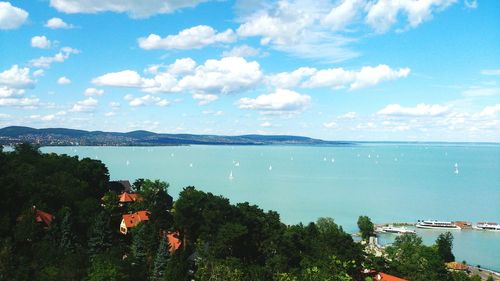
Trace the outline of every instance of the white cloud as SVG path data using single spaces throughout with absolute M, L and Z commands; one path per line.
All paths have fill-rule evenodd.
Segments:
M 5 70 L 2 72 L 0 72 L 0 86 L 4 86 L 9 88 L 22 89 L 33 88 L 34 82 L 30 77 L 30 69 L 26 67 L 21 68 L 17 65 L 13 65 L 10 69 Z
M 20 8 L 13 6 L 8 2 L 0 2 L 0 30 L 4 30 L 15 29 L 21 26 L 27 19 L 29 14 L 24 10 Z
M 87 88 L 84 92 L 84 96 L 102 96 L 104 94 L 104 90 L 100 89 L 92 88 Z
M 144 49 L 148 50 L 155 49 L 163 49 L 167 50 L 174 49 L 198 49 L 212 44 L 221 43 L 230 43 L 235 41 L 236 39 L 235 33 L 230 29 L 219 33 L 210 26 L 203 25 L 200 25 L 180 31 L 177 35 L 168 35 L 167 37 L 163 38 L 155 34 L 151 34 L 147 37 L 142 37 L 138 39 L 139 46 Z
M 108 112 L 104 114 L 106 117 L 111 117 L 116 115 L 116 113 L 114 112 Z
M 398 104 L 389 104 L 376 113 L 380 115 L 393 116 L 405 117 L 406 116 L 422 117 L 431 116 L 439 116 L 445 114 L 449 112 L 449 107 L 441 105 L 437 105 L 419 104 L 414 107 L 404 107 Z
M 32 66 L 44 68 L 49 68 L 53 62 L 63 62 L 70 57 L 71 54 L 76 54 L 80 53 L 80 51 L 76 49 L 74 49 L 70 47 L 64 47 L 55 55 L 51 57 L 47 57 L 43 56 L 39 58 L 31 60 L 30 62 Z
M 476 9 L 478 6 L 477 0 L 464 0 L 464 3 L 465 7 L 466 7 L 470 9 Z
M 344 114 L 337 117 L 337 119 L 344 120 L 352 120 L 357 118 L 358 116 L 359 115 L 355 112 L 348 112 Z
M 12 118 L 12 116 L 8 114 L 0 113 L 0 119 L 8 119 Z
M 21 96 L 24 94 L 24 90 L 22 89 L 15 89 L 7 87 L 0 87 L 0 98 L 8 98 L 12 97 Z
M 479 116 L 484 117 L 492 117 L 492 118 L 496 117 L 496 115 L 500 113 L 500 104 L 495 104 L 497 105 L 489 106 L 485 107 L 479 114 Z
M 486 75 L 500 75 L 500 69 L 486 69 L 481 71 L 481 74 Z
M 72 14 L 75 13 L 95 13 L 106 12 L 127 13 L 133 18 L 146 18 L 158 14 L 164 14 L 171 13 L 178 9 L 194 7 L 200 3 L 207 1 L 205 0 L 192 0 L 176 1 L 154 0 L 145 1 L 129 0 L 58 0 L 50 0 L 50 6 L 61 12 Z
M 266 81 L 276 87 L 282 87 L 287 88 L 299 86 L 307 88 L 311 88 L 326 87 L 336 89 L 349 87 L 349 89 L 354 90 L 376 85 L 383 81 L 392 80 L 409 76 L 410 68 L 405 68 L 393 69 L 386 65 L 379 65 L 375 67 L 367 66 L 363 67 L 358 71 L 346 70 L 342 68 L 334 68 L 319 70 L 313 68 L 303 67 L 291 72 L 285 72 L 268 76 Z M 305 77 L 308 79 L 304 81 Z
M 364 6 L 367 0 L 341 0 L 337 6 L 333 7 L 327 15 L 322 19 L 322 23 L 326 25 L 334 31 L 343 29 L 352 22 L 357 15 L 361 12 L 359 8 Z
M 314 68 L 306 67 L 302 67 L 297 69 L 292 72 L 283 72 L 276 74 L 267 76 L 266 78 L 267 82 L 277 88 L 292 88 L 298 86 L 304 78 L 312 75 L 318 71 Z
M 268 122 L 270 121 L 266 121 L 262 123 L 261 122 L 260 126 L 266 128 L 274 126 L 271 124 L 273 123 Z
M 154 104 L 158 106 L 166 106 L 170 104 L 169 100 L 159 98 L 159 97 L 154 96 L 150 95 L 146 95 L 141 97 L 126 96 L 126 100 L 128 100 L 130 106 L 135 107 L 141 106 Z
M 120 107 L 120 103 L 118 102 L 110 102 L 109 105 L 110 107 L 115 109 Z
M 463 94 L 466 97 L 475 97 L 494 96 L 500 94 L 500 88 L 498 87 L 487 87 L 489 88 L 483 87 L 470 87 L 470 88 L 464 91 Z
M 98 101 L 95 99 L 91 97 L 87 98 L 87 99 L 76 102 L 73 106 L 71 110 L 71 111 L 76 112 L 93 112 L 97 106 L 98 105 Z
M 431 19 L 433 12 L 442 10 L 457 1 L 455 0 L 428 0 L 424 1 L 404 0 L 395 1 L 389 0 L 379 0 L 376 2 L 370 2 L 367 7 L 366 23 L 372 27 L 376 31 L 380 33 L 388 31 L 393 25 L 397 23 L 399 14 L 405 14 L 409 25 L 412 28 L 416 27 L 426 20 Z
M 45 73 L 46 72 L 42 69 L 39 69 L 33 72 L 33 74 L 34 77 L 39 77 L 44 75 Z
M 260 54 L 260 50 L 247 45 L 243 45 L 239 46 L 236 46 L 229 50 L 222 53 L 222 57 L 248 57 L 257 56 Z
M 53 121 L 56 117 L 56 115 L 54 114 L 50 114 L 46 115 L 31 115 L 30 118 L 35 120 L 48 122 L 49 121 Z
M 58 77 L 57 83 L 60 85 L 67 85 L 71 83 L 71 80 L 68 78 L 64 76 L 63 76 L 59 78 Z
M 10 106 L 24 108 L 29 108 L 27 109 L 36 108 L 39 104 L 39 99 L 37 98 L 0 98 L 0 106 Z
M 51 41 L 45 36 L 35 36 L 31 38 L 31 46 L 35 48 L 47 49 L 51 47 Z
M 198 100 L 198 105 L 206 105 L 218 99 L 218 96 L 216 95 L 210 94 L 196 93 L 192 95 L 193 99 Z
M 46 22 L 45 27 L 52 29 L 69 29 L 74 28 L 74 26 L 63 21 L 61 18 L 53 17 Z
M 210 110 L 206 110 L 202 111 L 202 114 L 206 115 L 221 116 L 224 114 L 223 111 L 219 110 L 218 111 Z
M 168 72 L 174 75 L 180 75 L 189 74 L 193 72 L 197 64 L 196 63 L 193 59 L 189 58 L 182 58 L 180 59 L 176 59 L 176 61 L 168 66 Z
M 237 104 L 240 109 L 248 109 L 262 111 L 260 112 L 273 114 L 274 113 L 280 114 L 285 113 L 299 113 L 303 111 L 310 105 L 311 101 L 311 97 L 307 95 L 303 95 L 293 91 L 284 89 L 277 89 L 274 93 L 261 95 L 255 98 L 243 98 L 238 101 Z
M 93 79 L 92 78 L 92 83 L 99 86 L 107 86 L 128 87 L 142 87 L 143 84 L 145 84 L 144 80 L 136 71 L 128 70 L 123 71 L 115 72 L 108 73 Z
M 325 128 L 332 129 L 337 127 L 337 123 L 333 121 L 329 122 L 323 123 L 323 125 Z
M 191 90 L 198 93 L 203 92 L 208 93 L 229 94 L 237 92 L 241 92 L 255 87 L 262 78 L 262 74 L 259 63 L 255 61 L 248 62 L 244 58 L 236 57 L 227 57 L 219 60 L 209 59 L 202 65 L 198 66 L 193 74 L 185 76 L 179 81 L 178 86 L 182 89 L 187 90 Z

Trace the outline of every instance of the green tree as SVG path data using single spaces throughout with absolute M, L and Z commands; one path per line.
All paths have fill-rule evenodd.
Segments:
M 144 223 L 140 223 L 139 225 L 135 227 L 132 231 L 132 237 L 131 252 L 135 262 L 139 264 L 146 264 L 147 258 L 148 249 L 147 246 L 147 235 L 146 231 L 147 231 L 146 227 Z
M 443 260 L 445 262 L 450 262 L 455 261 L 455 257 L 452 252 L 454 236 L 449 232 L 445 232 L 440 234 L 437 239 L 436 242 L 437 251 L 439 255 Z
M 360 216 L 358 219 L 357 224 L 362 236 L 362 240 L 363 239 L 367 240 L 370 237 L 375 235 L 374 226 L 374 225 L 371 221 L 371 219 L 367 216 Z
M 105 211 L 101 211 L 96 217 L 92 225 L 90 232 L 90 237 L 88 243 L 88 248 L 89 256 L 92 258 L 98 254 L 103 253 L 107 250 L 111 248 L 112 244 L 113 235 L 112 231 L 110 227 L 110 218 Z
M 125 280 L 127 276 L 124 273 L 123 268 L 116 259 L 114 259 L 108 255 L 104 255 L 100 254 L 95 256 L 93 260 L 89 269 L 88 280 L 91 281 L 118 281 Z
M 154 281 L 159 281 L 163 279 L 166 268 L 169 255 L 168 246 L 169 248 L 168 243 L 166 238 L 164 238 L 160 240 L 160 242 L 159 247 L 155 257 L 153 270 L 151 276 L 151 280 Z
M 71 211 L 70 209 L 67 209 L 62 220 L 60 228 L 60 233 L 61 237 L 60 242 L 60 247 L 64 250 L 70 252 L 74 251 L 75 245 L 75 240 L 72 228 Z

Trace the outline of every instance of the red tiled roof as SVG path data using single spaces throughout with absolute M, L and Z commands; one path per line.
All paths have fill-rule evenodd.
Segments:
M 179 234 L 178 232 L 168 232 L 166 236 L 169 243 L 170 247 L 169 251 L 172 253 L 176 251 L 181 245 L 181 240 L 178 238 Z
M 41 223 L 43 222 L 49 228 L 54 218 L 54 216 L 50 214 L 40 210 L 35 210 L 35 218 L 36 222 Z
M 149 220 L 149 215 L 151 214 L 147 211 L 138 211 L 138 212 L 131 214 L 126 214 L 122 215 L 122 220 L 124 221 L 125 225 L 127 228 L 131 228 L 137 226 L 141 221 L 145 221 Z
M 381 281 L 407 281 L 409 280 L 404 279 L 394 276 L 381 272 L 379 272 L 374 276 L 374 280 Z
M 448 262 L 450 263 L 446 263 L 446 265 L 448 269 L 457 270 L 468 270 L 468 266 L 466 264 L 455 262 Z
M 142 196 L 139 194 L 132 194 L 125 192 L 123 192 L 123 193 L 119 195 L 119 202 L 122 203 L 126 203 L 140 201 L 142 200 Z

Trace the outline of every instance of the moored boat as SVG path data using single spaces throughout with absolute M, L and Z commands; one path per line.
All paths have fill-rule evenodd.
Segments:
M 408 229 L 404 227 L 397 227 L 390 225 L 389 226 L 385 226 L 380 229 L 381 232 L 398 234 L 411 233 L 416 233 L 414 230 Z
M 473 226 L 474 229 L 479 230 L 497 231 L 500 231 L 500 224 L 499 224 L 492 222 L 478 222 L 477 224 Z
M 416 225 L 416 227 L 420 228 L 429 229 L 442 229 L 457 230 L 461 230 L 461 228 L 457 225 L 452 222 L 446 221 L 428 220 L 424 220 L 422 221 L 418 221 Z

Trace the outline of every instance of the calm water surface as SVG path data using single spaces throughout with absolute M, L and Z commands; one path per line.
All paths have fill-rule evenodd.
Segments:
M 278 211 L 285 223 L 309 222 L 325 216 L 331 217 L 351 233 L 357 230 L 356 222 L 359 215 L 367 214 L 375 223 L 398 222 L 414 222 L 419 219 L 482 221 L 495 221 L 500 223 L 500 145 L 452 145 L 364 144 L 353 146 L 332 147 L 288 146 L 186 146 L 164 147 L 43 147 L 42 151 L 99 159 L 107 165 L 112 179 L 128 179 L 132 182 L 136 178 L 162 179 L 170 183 L 169 193 L 175 197 L 185 186 L 193 185 L 200 189 L 227 197 L 234 203 L 247 201 L 263 208 Z M 465 261 L 500 271 L 500 232 L 455 231 L 455 255 L 459 261 Z M 431 244 L 440 232 L 435 230 L 418 231 L 426 243 Z M 392 240 L 392 236 L 383 236 L 381 240 L 387 242 Z M 232 171 L 233 179 L 228 178 Z

